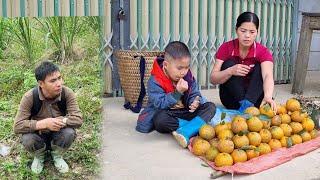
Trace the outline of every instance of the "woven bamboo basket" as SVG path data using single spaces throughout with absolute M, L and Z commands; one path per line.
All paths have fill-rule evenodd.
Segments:
M 140 75 L 140 59 L 142 55 L 146 61 L 145 67 L 144 84 L 147 92 L 147 84 L 153 64 L 153 62 L 157 56 L 163 55 L 163 52 L 157 51 L 137 51 L 123 50 L 115 51 L 115 55 L 117 59 L 121 86 L 124 92 L 124 95 L 126 102 L 130 102 L 132 106 L 136 106 L 139 95 L 141 90 L 140 83 L 141 80 Z M 143 108 L 147 105 L 148 98 L 147 93 L 143 100 Z

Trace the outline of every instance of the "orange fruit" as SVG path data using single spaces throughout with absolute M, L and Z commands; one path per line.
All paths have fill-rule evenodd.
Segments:
M 278 139 L 279 140 L 284 136 L 284 132 L 283 131 L 280 127 L 276 126 L 272 126 L 271 129 L 272 138 L 274 139 Z
M 197 155 L 198 156 L 204 156 L 206 152 L 207 152 L 210 147 L 210 143 L 208 141 L 204 140 L 200 140 L 196 141 L 193 145 L 192 150 L 193 150 L 193 154 Z
M 257 157 L 261 154 L 260 153 L 258 149 L 259 148 L 257 148 L 253 146 L 253 149 L 246 150 L 248 160 L 252 159 L 253 158 Z
M 291 122 L 289 125 L 291 126 L 293 134 L 299 133 L 299 132 L 303 130 L 303 128 L 302 124 L 301 124 L 298 122 Z
M 270 147 L 272 150 L 272 151 L 278 149 L 282 147 L 282 146 L 281 142 L 277 139 L 271 139 L 269 143 L 268 143 Z
M 309 132 L 313 130 L 315 126 L 315 124 L 313 120 L 309 118 L 305 118 L 303 122 L 302 121 L 302 125 L 303 129 L 304 129 Z
M 234 136 L 233 132 L 229 129 L 225 129 L 225 130 L 220 131 L 218 135 L 218 138 L 221 139 L 230 139 Z
M 262 129 L 259 133 L 261 137 L 261 142 L 266 143 L 267 143 L 271 140 L 272 136 L 271 132 L 267 129 Z
M 300 135 L 302 139 L 302 142 L 305 142 L 311 140 L 312 138 L 309 132 L 305 131 L 303 131 Z
M 271 120 L 269 119 L 267 120 L 261 120 L 263 124 L 263 128 L 265 129 L 269 129 L 271 125 Z
M 275 115 L 271 120 L 271 125 L 274 126 L 279 126 L 280 125 L 282 121 L 281 122 L 281 117 L 279 115 Z
M 291 137 L 289 137 L 283 136 L 280 141 L 281 142 L 281 146 L 283 147 L 287 147 L 288 148 L 292 146 L 293 144 Z
M 248 107 L 245 111 L 245 113 L 249 114 L 253 116 L 257 116 L 260 115 L 260 112 L 258 108 L 253 106 L 252 107 Z
M 218 148 L 219 152 L 231 153 L 234 149 L 234 145 L 233 141 L 232 141 L 229 139 L 221 139 L 223 140 L 219 140 Z
M 261 141 L 261 137 L 259 133 L 255 132 L 251 132 L 247 134 L 249 140 L 249 144 L 255 146 L 256 146 L 260 145 Z
M 284 136 L 288 136 L 287 137 L 291 136 L 292 132 L 292 129 L 290 125 L 286 124 L 281 124 L 279 127 L 283 130 L 284 134 Z
M 209 142 L 212 147 L 216 147 L 217 148 L 218 147 L 219 139 L 218 138 L 214 138 L 209 141 Z
M 204 140 L 199 136 L 195 136 L 197 137 L 194 137 L 191 143 L 192 148 L 193 146 L 197 141 L 202 140 Z
M 291 120 L 294 122 L 303 122 L 301 121 L 305 118 L 301 115 L 300 111 L 293 111 L 291 115 Z
M 231 129 L 233 133 L 238 133 L 242 131 L 243 132 L 248 130 L 248 126 L 246 122 L 246 119 L 242 118 L 244 117 L 239 116 L 235 116 L 232 121 L 231 125 Z
M 236 149 L 231 153 L 232 159 L 233 157 L 233 162 L 235 163 L 239 162 L 243 162 L 247 161 L 247 155 L 245 151 L 240 149 Z
M 291 137 L 293 144 L 294 145 L 302 143 L 302 137 L 300 135 L 296 134 L 292 135 Z
M 286 104 L 286 108 L 287 110 L 292 112 L 295 111 L 299 111 L 301 109 L 301 105 L 300 105 L 299 101 L 295 100 L 297 99 L 291 98 L 287 100 Z
M 247 119 L 247 123 L 249 131 L 255 132 L 259 132 L 263 127 L 263 124 L 259 118 L 254 116 L 255 117 L 251 117 L 248 121 Z
M 278 115 L 282 114 L 286 114 L 287 112 L 285 105 L 277 105 L 277 113 Z
M 216 136 L 217 135 L 221 132 L 220 131 L 227 129 L 229 129 L 228 125 L 223 121 L 222 122 L 214 127 L 215 131 Z
M 264 104 L 266 105 L 260 106 L 259 111 L 260 109 L 260 114 L 262 114 L 268 116 L 270 118 L 272 118 L 275 114 L 271 108 L 272 107 L 268 104 Z
M 291 121 L 291 117 L 287 114 L 280 114 L 281 122 L 283 124 L 289 124 Z
M 208 124 L 203 125 L 199 130 L 199 133 L 200 137 L 201 137 L 206 140 L 211 140 L 213 137 L 214 139 L 215 133 L 214 127 Z
M 233 164 L 233 159 L 231 155 L 227 153 L 219 153 L 216 157 L 214 163 L 215 161 L 215 166 L 219 167 L 228 166 L 232 166 Z
M 318 131 L 315 129 L 313 129 L 310 133 L 312 139 L 316 138 L 318 135 Z
M 241 148 L 241 147 L 249 145 L 249 140 L 247 136 L 245 135 L 239 136 L 241 135 L 236 135 L 233 137 L 233 141 L 236 148 Z
M 271 152 L 271 147 L 266 143 L 261 143 L 258 147 L 260 154 L 261 155 L 266 154 Z
M 210 161 L 214 161 L 216 157 L 219 153 L 219 152 L 216 148 L 211 146 L 207 151 L 205 154 L 205 158 Z

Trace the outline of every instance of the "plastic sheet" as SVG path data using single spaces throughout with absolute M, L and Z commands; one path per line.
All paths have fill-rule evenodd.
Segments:
M 315 150 L 320 147 L 320 136 L 318 136 L 318 137 L 312 140 L 305 142 L 304 143 L 295 145 L 289 148 L 281 148 L 277 150 L 267 154 L 265 154 L 242 163 L 237 163 L 232 166 L 218 167 L 214 166 L 214 162 L 208 161 L 203 157 L 198 157 L 205 161 L 208 165 L 212 167 L 213 169 L 230 173 L 239 174 L 251 174 L 260 172 L 266 170 L 284 163 L 289 161 L 295 158 L 296 157 L 303 155 L 314 150 Z M 192 152 L 191 142 L 188 147 L 191 152 Z

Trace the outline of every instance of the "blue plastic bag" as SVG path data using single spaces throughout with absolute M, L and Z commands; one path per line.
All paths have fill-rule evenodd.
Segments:
M 214 116 L 208 123 L 209 124 L 213 126 L 219 125 L 222 120 L 221 119 L 222 114 L 225 113 L 225 116 L 223 120 L 225 122 L 231 122 L 234 116 L 239 115 L 243 115 L 243 113 L 242 113 L 237 110 L 235 110 L 227 109 L 221 106 L 217 106 L 216 108 L 216 112 Z
M 239 115 L 244 118 L 247 119 L 251 118 L 251 115 L 246 113 L 241 113 L 241 112 L 237 110 L 227 109 L 221 106 L 217 106 L 216 108 L 216 112 L 214 116 L 208 123 L 209 124 L 213 126 L 219 125 L 221 121 L 227 122 L 231 122 L 233 118 L 234 117 L 238 115 Z M 263 121 L 270 120 L 270 118 L 265 115 L 259 115 L 258 118 Z M 224 114 L 224 118 L 222 116 L 223 112 Z M 222 117 L 223 119 L 221 119 Z

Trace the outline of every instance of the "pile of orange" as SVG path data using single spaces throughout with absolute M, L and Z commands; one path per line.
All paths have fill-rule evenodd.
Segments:
M 225 123 L 223 122 L 214 127 L 207 124 L 201 127 L 199 131 L 199 135 L 192 142 L 193 153 L 198 156 L 203 156 L 208 160 L 214 162 L 217 167 L 230 166 L 239 162 L 244 162 L 251 159 L 271 152 L 283 147 L 289 148 L 295 145 L 314 139 L 317 135 L 314 122 L 307 113 L 302 111 L 300 103 L 295 99 L 288 99 L 285 105 L 278 105 L 277 112 L 273 112 L 271 108 L 268 104 L 261 107 L 259 109 L 255 107 L 249 107 L 245 112 L 250 116 L 235 116 L 231 123 Z M 263 120 L 259 119 L 260 115 L 265 115 Z

